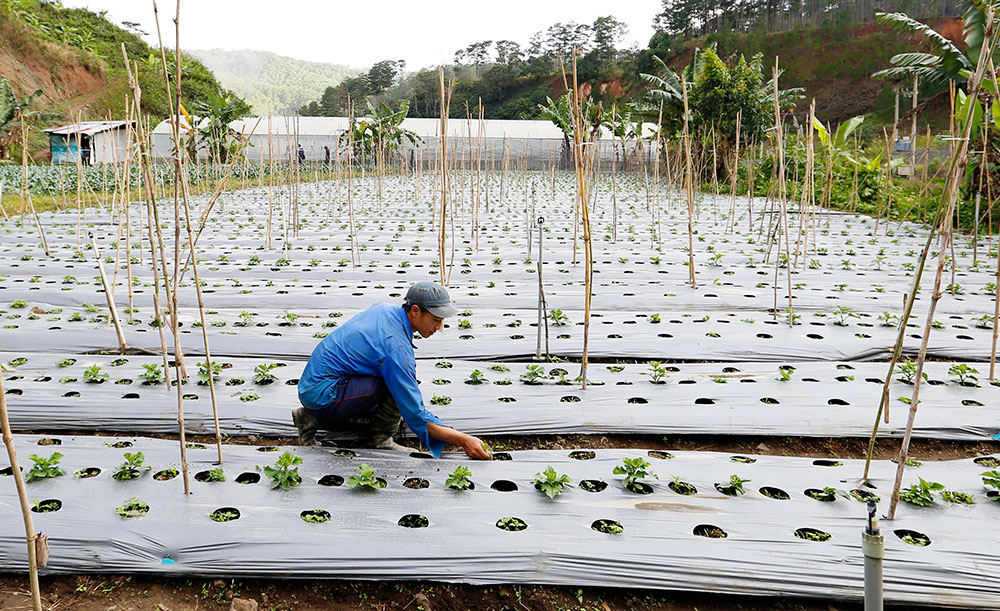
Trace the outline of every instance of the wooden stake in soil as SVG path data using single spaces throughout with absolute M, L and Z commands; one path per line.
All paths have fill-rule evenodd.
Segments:
M 94 234 L 90 231 L 88 235 L 92 247 L 99 272 L 100 279 L 105 292 L 111 319 L 114 326 L 119 344 L 120 354 L 125 354 L 128 347 L 126 342 L 121 324 L 118 315 L 113 293 L 107 279 Z
M 688 247 L 689 255 L 688 259 L 689 279 L 692 288 L 697 288 L 693 248 L 693 224 L 694 204 L 693 181 L 693 167 L 691 149 L 691 135 L 689 129 L 689 110 L 686 78 L 682 73 L 682 87 L 684 111 L 683 137 L 685 160 L 685 190 L 687 199 L 688 217 L 688 233 L 689 243 Z
M 29 579 L 32 597 L 33 611 L 41 611 L 40 589 L 38 577 L 39 559 L 39 551 L 43 551 L 42 558 L 47 557 L 47 550 L 46 537 L 35 532 L 25 485 L 19 464 L 9 422 L 2 375 L 0 375 L 0 425 L 2 425 L 2 437 L 9 457 L 11 472 L 14 478 L 22 513 L 25 529 L 29 570 Z M 43 561 L 40 566 L 45 566 Z

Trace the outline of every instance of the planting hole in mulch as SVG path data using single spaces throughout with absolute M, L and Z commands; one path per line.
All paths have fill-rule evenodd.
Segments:
M 1000 491 L 992 490 L 987 491 L 986 495 L 989 500 L 996 501 L 1000 501 Z
M 36 503 L 31 507 L 31 511 L 37 513 L 46 513 L 58 511 L 62 508 L 62 502 L 57 499 L 48 499 Z
M 800 528 L 794 531 L 794 536 L 801 539 L 812 541 L 818 541 L 820 542 L 829 540 L 832 536 L 828 533 L 814 528 Z
M 116 508 L 116 513 L 123 519 L 127 519 L 140 517 L 148 513 L 150 506 L 146 503 L 138 499 L 133 497 Z
M 730 457 L 730 461 L 747 464 L 752 464 L 756 462 L 756 458 L 744 456 L 735 455 Z
M 496 452 L 492 454 L 492 460 L 497 461 L 511 461 L 512 457 L 509 453 L 503 452 Z
M 815 460 L 811 463 L 815 466 L 836 467 L 842 466 L 842 462 L 838 461 L 826 459 L 819 459 Z
M 140 395 L 137 393 L 127 393 L 121 397 L 123 398 L 121 399 L 140 399 Z
M 429 526 L 429 521 L 427 517 L 417 514 L 407 514 L 399 519 L 398 524 L 400 526 L 408 528 L 424 528 Z
M 768 397 L 760 398 L 760 402 L 766 404 L 779 404 L 780 402 L 776 399 Z
M 114 443 L 108 444 L 107 443 L 108 447 L 121 449 L 122 448 L 129 448 L 133 446 L 133 443 L 130 441 L 120 441 Z
M 905 529 L 897 529 L 893 531 L 896 536 L 906 543 L 920 547 L 925 547 L 931 545 L 931 539 L 925 534 L 916 531 Z
M 560 398 L 560 402 L 573 403 L 582 401 L 580 397 L 576 396 L 567 395 Z
M 216 522 L 227 522 L 236 520 L 240 518 L 241 514 L 238 509 L 231 507 L 222 507 L 212 512 L 209 517 Z
M 516 517 L 506 517 L 499 519 L 496 523 L 496 527 L 503 530 L 510 531 L 521 531 L 527 528 L 526 522 Z
M 319 485 L 333 487 L 337 486 L 341 486 L 345 481 L 343 477 L 338 475 L 332 474 L 327 474 L 318 480 Z
M 636 481 L 624 487 L 630 491 L 636 494 L 646 495 L 651 494 L 655 491 L 650 485 L 640 482 Z
M 95 477 L 101 473 L 101 469 L 96 467 L 90 467 L 82 469 L 75 472 L 74 475 L 77 478 L 83 479 Z M 4 474 L 1 470 L 0 475 Z
M 578 450 L 570 452 L 569 458 L 577 460 L 590 460 L 595 458 L 596 456 L 595 452 L 589 451 Z
M 648 400 L 642 397 L 630 397 L 627 402 L 630 404 L 648 404 Z
M 153 479 L 159 481 L 168 481 L 178 476 L 179 472 L 176 468 L 167 468 L 157 472 L 153 475 Z
M 235 478 L 235 482 L 241 484 L 252 484 L 260 482 L 260 474 L 252 472 L 244 472 Z
M 225 479 L 221 468 L 218 469 L 201 471 L 195 474 L 196 481 L 203 482 L 215 482 L 224 481 Z
M 518 490 L 518 486 L 513 481 L 505 480 L 496 480 L 491 485 L 491 489 L 500 492 L 512 492 Z
M 305 510 L 300 513 L 300 517 L 304 522 L 316 524 L 325 522 L 331 519 L 331 514 L 327 511 L 320 509 L 315 509 L 313 510 Z
M 412 477 L 407 479 L 403 482 L 403 486 L 413 489 L 425 489 L 429 487 L 429 481 L 422 478 Z
M 817 489 L 811 488 L 804 491 L 805 495 L 818 501 L 825 502 L 834 502 L 836 499 L 836 494 L 834 491 L 830 491 L 823 489 Z
M 596 531 L 608 534 L 621 534 L 624 530 L 620 522 L 608 519 L 598 519 L 592 523 L 591 528 Z
M 13 472 L 11 467 L 7 467 L 2 469 L 0 469 L 0 476 L 11 476 Z M 23 472 L 23 467 L 19 467 L 19 471 Z
M 851 496 L 860 501 L 866 503 L 871 500 L 877 503 L 880 502 L 881 498 L 880 496 L 872 492 L 860 489 L 854 489 L 850 491 Z
M 56 438 L 42 438 L 37 441 L 37 445 L 44 446 L 61 445 L 62 441 Z
M 646 453 L 649 457 L 666 460 L 674 458 L 674 455 L 669 452 L 658 450 L 651 450 Z
M 608 485 L 604 480 L 582 480 L 579 485 L 579 489 L 589 492 L 600 492 L 606 489 Z
M 332 452 L 332 455 L 339 457 L 349 457 L 351 458 L 356 457 L 356 453 L 350 450 L 344 449 L 339 449 Z
M 1000 458 L 992 456 L 985 456 L 974 459 L 974 463 L 982 466 L 987 467 L 993 468 L 1000 467 Z
M 710 538 L 727 538 L 728 534 L 722 529 L 716 526 L 707 524 L 702 524 L 695 527 L 693 531 L 694 535 Z
M 697 493 L 696 487 L 688 482 L 684 482 L 679 480 L 675 480 L 668 483 L 669 488 L 678 494 L 685 495 L 692 495 Z
M 741 494 L 737 488 L 731 484 L 715 483 L 714 486 L 717 491 L 725 495 L 733 497 L 737 497 L 741 495 Z
M 411 452 L 408 457 L 419 459 L 432 459 L 434 458 L 432 454 L 421 452 Z
M 760 493 L 765 496 L 777 500 L 787 500 L 791 498 L 788 493 L 778 488 L 774 487 L 768 487 L 766 486 L 759 489 Z
M 273 452 L 278 451 L 278 448 L 273 446 L 261 446 L 263 447 L 258 447 L 256 450 L 260 452 Z

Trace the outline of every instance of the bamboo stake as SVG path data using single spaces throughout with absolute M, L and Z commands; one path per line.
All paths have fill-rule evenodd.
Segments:
M 689 110 L 686 77 L 682 74 L 682 86 L 684 113 L 683 137 L 685 156 L 685 190 L 687 199 L 688 217 L 688 254 L 689 281 L 693 289 L 697 288 L 695 271 L 693 243 L 693 223 L 694 205 L 693 182 L 693 171 L 691 149 L 691 137 L 689 129 Z
M 166 65 L 165 52 L 160 34 L 158 15 L 156 0 L 153 0 L 153 5 L 165 82 L 171 113 L 175 118 L 173 126 L 173 133 L 176 150 L 174 161 L 173 189 L 175 226 L 174 267 L 172 278 L 172 287 L 168 292 L 167 298 L 171 306 L 171 327 L 174 340 L 174 356 L 176 380 L 175 384 L 178 404 L 178 419 L 182 478 L 185 495 L 190 494 L 190 488 L 186 450 L 186 433 L 184 425 L 183 400 L 183 382 L 185 377 L 182 372 L 183 356 L 181 350 L 179 332 L 179 310 L 177 294 L 178 269 L 180 261 L 180 224 L 179 217 L 180 177 L 183 170 L 182 160 L 185 152 L 180 139 L 181 65 L 179 46 L 179 24 L 180 0 L 177 1 L 176 15 L 174 20 L 177 39 L 177 48 L 175 56 L 175 84 L 176 106 L 171 98 L 171 90 Z M 156 222 L 160 245 L 160 257 L 164 270 L 164 283 L 169 286 L 163 242 L 158 216 Z
M 35 533 L 29 502 L 20 468 L 9 421 L 2 374 L 0 377 L 0 425 L 2 425 L 2 436 L 8 455 L 12 474 L 14 478 L 25 529 L 29 570 L 29 580 L 32 597 L 32 603 L 34 611 L 42 611 L 38 576 L 39 555 L 43 556 L 40 565 L 44 567 L 44 559 L 47 555 L 47 538 L 40 534 Z M 42 554 L 37 553 L 41 550 Z
M 94 235 L 91 231 L 87 233 L 92 247 L 107 301 L 111 320 L 113 322 L 119 345 L 120 354 L 125 354 L 128 348 L 120 321 L 118 315 L 113 293 L 109 285 Z
M 778 198 L 781 210 L 781 224 L 784 230 L 785 244 L 785 253 L 788 289 L 788 319 L 790 327 L 794 326 L 795 317 L 793 304 L 791 275 L 792 263 L 790 252 L 790 231 L 788 223 L 787 206 L 787 197 L 785 179 L 784 144 L 784 136 L 778 92 L 778 59 L 776 56 L 773 74 L 773 90 L 775 109 L 776 142 L 778 149 L 778 172 L 779 176 L 778 185 Z M 776 267 L 780 262 L 780 256 L 776 260 Z M 779 236 L 779 249 L 780 247 L 780 234 Z M 777 281 L 774 288 L 777 289 Z
M 582 218 L 585 259 L 585 301 L 584 324 L 584 339 L 581 363 L 581 371 L 582 389 L 587 390 L 587 369 L 589 353 L 589 333 L 593 284 L 593 257 L 590 225 L 589 208 L 587 204 L 587 187 L 584 177 L 584 162 L 583 155 L 581 106 L 577 77 L 577 52 L 574 48 L 573 55 L 573 94 L 574 108 L 573 112 L 574 142 L 574 158 L 577 182 L 578 200 L 582 206 Z

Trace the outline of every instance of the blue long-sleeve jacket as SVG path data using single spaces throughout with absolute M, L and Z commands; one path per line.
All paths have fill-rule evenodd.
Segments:
M 298 384 L 299 399 L 306 408 L 317 409 L 326 407 L 334 400 L 337 383 L 345 376 L 356 374 L 377 376 L 383 378 L 387 388 L 396 402 L 403 420 L 435 457 L 439 457 L 445 443 L 430 436 L 427 430 L 427 423 L 443 424 L 438 417 L 425 408 L 416 377 L 416 365 L 412 340 L 413 331 L 404 309 L 399 305 L 379 303 L 356 315 L 324 338 L 313 351 Z

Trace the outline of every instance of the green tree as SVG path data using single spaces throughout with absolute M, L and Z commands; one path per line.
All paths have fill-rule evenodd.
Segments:
M 251 114 L 250 106 L 242 99 L 231 92 L 221 89 L 210 94 L 204 99 L 195 102 L 193 110 L 203 121 L 199 123 L 197 129 L 198 145 L 207 147 L 211 159 L 224 164 L 228 159 L 230 154 L 240 146 L 241 135 L 229 126 L 232 122 Z
M 401 73 L 405 65 L 405 60 L 384 60 L 376 63 L 369 69 L 365 77 L 369 94 L 376 96 L 380 95 L 390 88 Z

